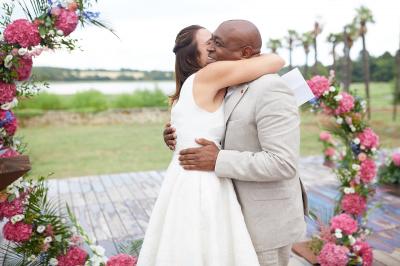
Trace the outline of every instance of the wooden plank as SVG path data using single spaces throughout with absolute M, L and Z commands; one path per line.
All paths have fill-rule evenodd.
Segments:
M 4 189 L 9 185 L 29 171 L 31 170 L 31 166 L 30 161 L 28 156 L 24 155 L 20 155 L 20 156 L 11 157 L 7 158 L 0 158 L 0 191 Z
M 373 250 L 374 261 L 375 260 L 383 264 L 383 265 L 390 266 L 399 266 L 400 264 L 400 260 L 398 260 L 391 256 L 387 253 L 383 251 L 377 250 Z

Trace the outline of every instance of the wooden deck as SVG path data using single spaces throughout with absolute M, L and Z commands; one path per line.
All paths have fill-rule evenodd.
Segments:
M 71 206 L 80 222 L 90 235 L 96 239 L 98 243 L 107 249 L 107 255 L 115 254 L 118 244 L 135 239 L 143 238 L 152 208 L 158 194 L 164 175 L 163 171 L 143 172 L 130 173 L 49 180 L 49 190 L 50 196 L 66 202 Z M 373 204 L 380 202 L 382 208 L 373 210 L 368 226 L 375 231 L 369 240 L 375 249 L 375 265 L 400 265 L 400 198 L 392 195 L 379 188 Z M 325 223 L 332 216 L 334 199 L 337 195 L 337 182 L 330 170 L 322 166 L 321 157 L 308 157 L 301 160 L 300 169 L 301 177 L 308 191 L 310 207 Z M 293 255 L 290 266 L 309 265 L 303 260 Z M 316 225 L 308 220 L 308 237 L 316 230 Z

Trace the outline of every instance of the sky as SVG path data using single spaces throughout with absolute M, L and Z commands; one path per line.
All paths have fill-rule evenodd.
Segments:
M 396 0 L 291 0 L 168 0 L 99 0 L 93 9 L 101 12 L 101 19 L 116 31 L 120 38 L 114 37 L 110 32 L 91 26 L 77 29 L 72 36 L 78 39 L 83 51 L 74 51 L 70 53 L 63 51 L 48 52 L 35 59 L 35 65 L 84 69 L 89 68 L 119 69 L 126 68 L 144 70 L 173 70 L 174 64 L 174 55 L 172 51 L 175 38 L 180 29 L 192 24 L 199 24 L 213 31 L 222 21 L 230 19 L 248 19 L 257 25 L 263 37 L 263 52 L 268 52 L 265 44 L 269 38 L 281 38 L 286 34 L 288 29 L 294 29 L 301 33 L 311 30 L 316 19 L 323 23 L 323 33 L 318 37 L 320 61 L 326 64 L 331 64 L 330 46 L 325 40 L 329 33 L 342 31 L 344 25 L 351 22 L 355 13 L 355 8 L 364 5 L 372 10 L 376 23 L 368 25 L 367 42 L 367 47 L 371 54 L 376 56 L 388 51 L 394 54 L 399 47 L 400 29 L 400 1 Z M 294 64 L 303 64 L 305 55 L 300 46 L 294 52 Z M 356 58 L 361 48 L 361 39 L 355 43 L 351 57 Z M 279 53 L 288 63 L 288 52 L 280 49 Z M 342 53 L 342 46 L 337 49 Z

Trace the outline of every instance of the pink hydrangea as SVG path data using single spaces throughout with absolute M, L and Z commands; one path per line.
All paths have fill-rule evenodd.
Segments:
M 396 166 L 400 167 L 400 153 L 393 153 L 392 156 L 392 160 L 395 166 Z
M 318 98 L 320 98 L 323 94 L 325 91 L 329 91 L 330 85 L 329 80 L 326 78 L 322 76 L 314 76 L 312 79 L 307 81 L 307 83 L 311 89 L 314 95 Z
M 23 199 L 19 198 L 17 198 L 10 202 L 8 200 L 4 202 L 0 203 L 0 216 L 6 217 L 7 218 L 11 218 L 11 217 L 19 214 L 23 214 Z
M 32 68 L 33 63 L 32 58 L 28 57 L 26 58 L 20 58 L 19 61 L 18 66 L 16 70 L 17 74 L 17 80 L 20 81 L 28 80 L 31 74 Z
M 137 262 L 137 258 L 126 254 L 118 254 L 118 255 L 110 257 L 108 261 L 107 262 L 106 266 L 135 266 Z
M 32 225 L 23 223 L 24 222 L 18 222 L 14 224 L 13 225 L 10 221 L 5 224 L 5 225 L 3 229 L 3 234 L 5 238 L 6 239 L 14 242 L 21 243 L 26 241 L 29 240 L 32 234 Z
M 358 251 L 355 253 L 362 257 L 363 263 L 362 265 L 365 266 L 371 266 L 373 262 L 373 254 L 371 246 L 366 242 L 364 241 L 357 241 L 354 246 L 355 247 L 357 247 Z
M 57 16 L 55 13 L 56 19 L 55 25 L 58 30 L 62 30 L 64 36 L 67 36 L 77 28 L 79 16 L 73 11 L 68 10 L 63 8 L 62 8 L 57 12 L 58 14 Z
M 365 183 L 368 183 L 372 181 L 376 175 L 377 172 L 376 165 L 375 161 L 371 159 L 365 159 L 365 160 L 361 162 L 360 167 L 361 167 L 360 172 L 360 176 L 361 180 Z
M 366 198 L 359 195 L 354 193 L 354 194 L 345 194 L 341 202 L 341 206 L 342 210 L 349 214 L 358 215 L 359 215 L 363 214 L 366 210 L 367 205 L 366 204 Z
M 320 133 L 320 140 L 323 141 L 330 142 L 332 139 L 332 137 L 330 133 L 325 131 L 324 131 Z
M 324 154 L 329 157 L 331 157 L 335 155 L 336 150 L 333 148 L 332 147 L 328 147 L 325 151 Z
M 329 243 L 325 244 L 320 253 L 318 257 L 318 261 L 321 266 L 346 266 L 348 261 L 348 255 L 347 257 L 348 250 L 346 247 L 337 245 L 333 243 Z
M 358 138 L 360 139 L 360 144 L 365 147 L 369 149 L 375 148 L 379 146 L 379 136 L 375 134 L 373 130 L 370 128 L 366 128 L 363 132 L 358 134 Z
M 58 262 L 58 266 L 82 266 L 86 263 L 88 255 L 84 250 L 78 247 L 74 246 L 69 249 L 65 255 L 62 255 L 57 258 Z
M 344 233 L 349 235 L 354 233 L 357 231 L 358 227 L 357 226 L 357 222 L 349 215 L 344 213 L 333 217 L 331 220 L 331 230 L 334 231 L 337 229 L 339 229 Z
M 5 83 L 0 81 L 0 104 L 11 102 L 16 95 L 16 85 L 13 83 Z
M 12 44 L 17 44 L 25 48 L 38 45 L 40 44 L 41 40 L 39 32 L 37 25 L 34 24 L 25 19 L 17 19 L 6 27 L 4 31 L 4 38 L 7 43 Z
M 340 94 L 342 97 L 342 98 L 339 102 L 339 104 L 335 112 L 336 115 L 341 115 L 341 114 L 350 112 L 354 107 L 354 100 L 353 96 L 345 92 L 343 92 Z

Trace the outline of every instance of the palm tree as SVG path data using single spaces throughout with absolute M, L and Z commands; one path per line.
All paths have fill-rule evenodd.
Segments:
M 352 63 L 350 55 L 350 51 L 354 43 L 354 42 L 358 36 L 358 32 L 356 26 L 353 24 L 349 24 L 344 27 L 343 35 L 344 49 L 343 47 L 344 51 L 345 62 L 343 70 L 343 76 L 344 90 L 348 92 L 351 81 L 352 71 Z
M 314 52 L 314 58 L 315 60 L 313 68 L 313 75 L 316 75 L 317 73 L 318 56 L 317 49 L 317 38 L 319 34 L 321 34 L 322 30 L 322 26 L 321 25 L 317 20 L 314 24 L 314 28 L 312 32 Z
M 288 29 L 288 34 L 285 38 L 288 50 L 289 50 L 289 69 L 290 71 L 293 67 L 292 62 L 292 54 L 293 50 L 296 45 L 296 42 L 299 38 L 299 34 L 294 30 L 290 29 L 289 31 Z
M 269 41 L 267 43 L 267 48 L 269 48 L 272 52 L 273 53 L 277 53 L 277 50 L 281 48 L 282 46 L 281 40 L 279 39 L 269 39 Z
M 305 60 L 304 73 L 303 73 L 306 79 L 308 78 L 308 58 L 310 50 L 310 46 L 312 45 L 313 41 L 313 36 L 311 32 L 305 32 L 307 33 L 303 33 L 299 39 L 299 41 L 300 41 L 305 53 Z
M 363 51 L 362 49 L 363 59 L 364 77 L 365 89 L 367 101 L 367 110 L 368 118 L 372 117 L 371 116 L 370 103 L 370 95 L 369 84 L 370 80 L 369 59 L 369 55 L 366 46 L 365 36 L 367 32 L 367 29 L 366 24 L 369 23 L 373 23 L 375 22 L 373 18 L 373 16 L 371 10 L 364 6 L 362 6 L 357 9 L 356 10 L 357 14 L 355 18 L 354 19 L 354 23 L 359 26 L 359 35 L 360 35 L 362 39 Z
M 336 49 L 337 45 L 343 41 L 343 34 L 339 33 L 330 33 L 327 38 L 327 42 L 331 43 L 332 45 L 332 50 L 331 52 L 333 60 L 332 67 L 332 68 L 336 73 L 337 69 L 336 63 L 337 64 L 336 59 L 337 61 Z

